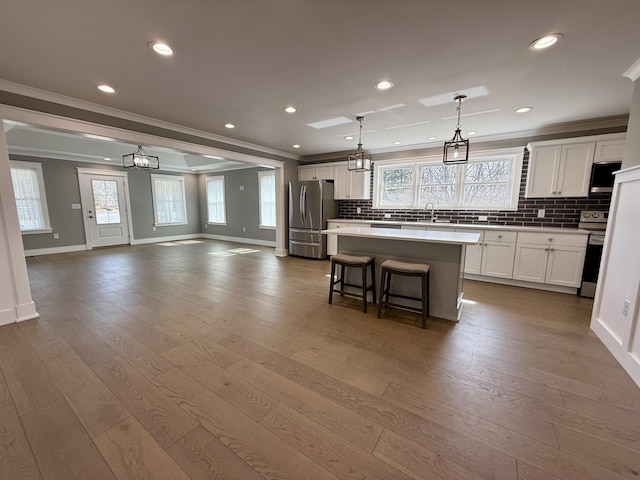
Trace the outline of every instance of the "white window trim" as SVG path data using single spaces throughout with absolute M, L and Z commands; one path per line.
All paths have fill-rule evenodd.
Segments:
M 207 225 L 226 226 L 227 224 L 226 218 L 227 220 L 226 204 L 227 206 L 226 197 L 226 179 L 224 175 L 210 175 L 205 178 L 205 195 L 207 210 Z M 212 222 L 208 219 L 210 218 L 209 211 L 208 185 L 210 181 L 211 181 L 218 178 L 222 178 L 222 190 L 224 202 L 224 222 Z
M 262 211 L 261 207 L 262 203 L 262 190 L 260 182 L 260 178 L 263 176 L 274 176 L 274 189 L 275 187 L 275 170 L 269 170 L 265 171 L 258 171 L 258 180 L 259 202 L 259 229 L 275 230 L 277 225 L 262 225 Z
M 423 210 L 425 205 L 417 205 L 418 193 L 418 165 L 423 164 L 442 164 L 442 156 L 424 156 L 390 160 L 377 160 L 374 164 L 374 174 L 373 209 L 392 210 Z M 500 207 L 478 207 L 461 205 L 436 207 L 435 210 L 444 210 L 455 211 L 462 210 L 485 211 L 517 211 L 522 171 L 524 147 L 474 152 L 469 154 L 469 163 L 496 160 L 512 160 L 509 198 L 510 202 L 508 206 Z M 414 201 L 411 205 L 400 205 L 388 206 L 379 204 L 381 184 L 381 167 L 392 167 L 396 168 L 409 167 L 414 169 L 412 188 Z M 459 169 L 456 184 L 456 190 L 463 186 L 463 180 Z M 456 191 L 457 198 L 462 198 L 461 192 Z
M 10 168 L 18 168 L 31 169 L 36 171 L 41 206 L 44 223 L 44 228 L 35 230 L 21 230 L 21 234 L 24 235 L 51 233 L 53 230 L 51 226 L 48 210 L 47 198 L 44 183 L 42 168 L 42 164 L 37 162 L 32 162 L 18 161 L 10 160 Z
M 158 227 L 171 226 L 188 225 L 186 197 L 185 178 L 184 176 L 156 174 L 150 174 L 151 180 L 154 221 L 154 226 Z M 156 178 L 164 180 L 169 179 L 181 182 L 182 190 L 181 188 L 184 212 L 184 217 L 187 221 L 183 222 L 167 223 L 158 223 L 156 200 L 155 183 Z

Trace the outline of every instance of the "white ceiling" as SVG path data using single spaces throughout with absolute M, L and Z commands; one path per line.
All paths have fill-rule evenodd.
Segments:
M 438 144 L 451 137 L 456 124 L 453 92 L 486 91 L 486 95 L 470 97 L 462 106 L 462 131 L 476 130 L 478 140 L 536 132 L 553 125 L 628 114 L 633 85 L 623 74 L 640 56 L 640 1 L 636 0 L 538 0 L 532 2 L 500 0 L 461 0 L 454 2 L 355 0 L 154 0 L 89 2 L 77 0 L 3 0 L 0 18 L 0 79 L 292 154 L 307 156 L 355 149 L 357 140 L 346 141 L 343 136 L 357 133 L 356 115 L 365 112 L 364 148 L 378 151 Z M 548 51 L 528 51 L 530 41 L 554 31 L 565 37 Z M 152 40 L 167 41 L 176 53 L 171 59 L 158 56 L 147 47 Z M 345 123 L 319 129 L 308 125 L 346 117 Z M 390 91 L 377 91 L 373 85 L 384 78 L 396 83 Z M 105 82 L 118 89 L 115 95 L 104 95 L 94 87 Z M 535 108 L 528 114 L 516 114 L 513 110 L 526 105 Z M 444 96 L 444 103 L 431 106 L 427 98 Z M 296 114 L 286 114 L 282 109 L 289 104 L 299 108 Z M 19 126 L 8 137 L 10 146 L 20 134 Z M 226 121 L 236 124 L 234 131 L 224 128 Z

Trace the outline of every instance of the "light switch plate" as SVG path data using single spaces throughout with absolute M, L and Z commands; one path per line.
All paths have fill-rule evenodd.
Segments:
M 540 218 L 544 218 L 545 216 L 545 209 L 538 209 L 537 217 Z
M 244 186 L 242 184 L 239 189 L 241 190 L 239 191 L 243 191 L 244 190 Z
M 384 213 L 384 218 L 391 218 L 391 214 L 387 213 L 385 215 Z
M 71 204 L 71 209 L 78 210 L 82 209 L 81 208 L 81 204 Z
M 478 216 L 478 220 L 481 221 L 488 221 L 488 216 Z
M 357 207 L 356 210 L 357 210 L 357 214 L 361 214 L 361 207 Z

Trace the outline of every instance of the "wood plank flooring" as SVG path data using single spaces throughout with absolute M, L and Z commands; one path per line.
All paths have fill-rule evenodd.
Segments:
M 329 262 L 275 257 L 271 248 L 232 251 L 247 245 L 204 240 L 197 242 L 119 247 L 29 258 L 28 270 L 39 319 L 0 327 L 0 479 L 87 480 L 321 479 L 508 480 L 618 480 L 640 477 L 640 390 L 589 329 L 592 301 L 576 296 L 470 281 L 465 282 L 465 308 L 459 324 L 431 318 L 425 331 L 419 328 L 417 315 L 390 310 L 379 320 L 373 307 L 364 315 L 358 301 L 338 297 L 327 305 Z

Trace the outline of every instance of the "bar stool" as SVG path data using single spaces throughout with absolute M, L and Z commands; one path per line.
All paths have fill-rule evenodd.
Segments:
M 343 296 L 347 296 L 357 298 L 362 298 L 363 302 L 363 312 L 367 313 L 367 292 L 371 291 L 374 305 L 376 302 L 375 270 L 375 258 L 364 256 L 355 256 L 343 254 L 337 254 L 332 257 L 331 262 L 331 278 L 328 304 L 332 304 L 333 294 L 335 292 L 339 293 Z M 360 267 L 362 271 L 362 285 L 357 285 L 345 283 L 345 267 Z M 343 290 L 345 286 L 358 288 L 362 288 L 362 294 L 347 293 Z M 367 267 L 369 266 L 371 270 L 371 285 L 367 287 Z M 336 265 L 340 266 L 340 278 L 335 279 L 335 275 Z M 339 289 L 333 288 L 337 284 L 341 284 Z
M 426 328 L 426 320 L 429 313 L 429 265 L 409 263 L 392 260 L 385 260 L 381 266 L 380 302 L 378 306 L 377 318 L 381 318 L 383 307 L 391 307 L 409 311 L 421 314 L 422 324 L 422 329 Z M 404 295 L 390 293 L 391 276 L 396 275 L 421 277 L 422 282 L 421 297 L 412 297 Z M 389 302 L 389 297 L 394 297 L 417 301 L 421 301 L 421 308 L 407 306 Z

